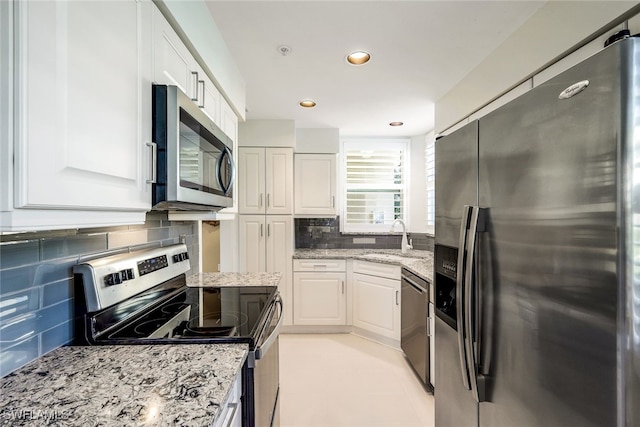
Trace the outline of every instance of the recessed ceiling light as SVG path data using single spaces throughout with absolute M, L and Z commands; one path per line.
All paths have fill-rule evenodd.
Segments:
M 402 126 L 403 124 L 403 122 L 399 121 L 393 121 L 395 122 L 390 122 L 389 125 L 392 126 Z
M 316 106 L 316 102 L 312 100 L 303 100 L 298 104 L 302 107 L 307 108 L 312 108 Z
M 371 57 L 369 53 L 365 51 L 355 51 L 348 55 L 347 55 L 346 59 L 350 64 L 357 65 L 361 65 L 367 63 L 370 59 Z

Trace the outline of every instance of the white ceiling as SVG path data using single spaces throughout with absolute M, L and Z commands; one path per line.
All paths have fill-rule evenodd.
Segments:
M 358 136 L 411 136 L 424 134 L 433 129 L 434 103 L 454 86 L 541 7 L 547 1 L 399 1 L 268 1 L 228 1 L 206 0 L 213 17 L 247 85 L 247 120 L 276 119 L 295 120 L 296 128 L 339 128 L 341 135 Z M 367 50 L 373 57 L 368 64 L 356 68 L 345 61 L 345 55 L 354 50 Z M 314 99 L 318 105 L 312 109 L 303 109 L 297 105 L 301 99 Z M 278 48 L 283 45 L 290 47 L 292 53 L 283 57 Z M 404 121 L 403 127 L 389 127 L 391 121 Z

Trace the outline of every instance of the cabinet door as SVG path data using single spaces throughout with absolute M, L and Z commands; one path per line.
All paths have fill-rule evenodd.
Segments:
M 222 96 L 211 80 L 199 66 L 197 66 L 198 74 L 196 97 L 195 102 L 216 125 L 221 128 L 221 104 Z
M 238 118 L 233 110 L 226 100 L 223 97 L 221 100 L 221 113 L 220 126 L 222 130 L 232 141 L 237 142 L 237 136 Z
M 86 210 L 91 211 L 146 211 L 150 209 L 149 152 L 147 145 L 151 140 L 151 2 L 124 1 L 68 2 L 16 2 L 17 19 L 16 32 L 16 99 L 15 208 Z M 111 222 L 107 213 L 103 222 Z
M 346 325 L 346 318 L 345 273 L 316 273 L 294 272 L 293 290 L 294 294 L 294 325 Z
M 186 94 L 194 100 L 197 98 L 198 83 L 199 77 L 194 58 L 175 31 L 157 8 L 153 6 L 153 32 L 154 36 L 153 43 L 153 81 L 159 84 L 174 85 L 178 87 Z
M 361 274 L 353 273 L 353 325 L 371 332 L 400 341 L 400 281 Z
M 330 154 L 295 154 L 295 214 L 300 215 L 323 215 L 336 216 L 336 155 Z
M 266 256 L 265 215 L 240 215 L 239 218 L 239 266 L 240 272 L 266 272 Z
M 265 212 L 265 191 L 264 187 L 265 169 L 265 148 L 241 147 L 238 151 L 237 183 L 239 212 L 242 214 L 259 214 Z
M 279 284 L 279 290 L 284 302 L 284 325 L 292 325 L 292 263 L 293 241 L 293 222 L 291 216 L 282 215 L 266 217 L 266 272 L 278 272 L 282 273 L 282 278 Z
M 265 181 L 266 187 L 266 214 L 293 214 L 293 150 L 290 148 L 266 148 L 266 177 Z

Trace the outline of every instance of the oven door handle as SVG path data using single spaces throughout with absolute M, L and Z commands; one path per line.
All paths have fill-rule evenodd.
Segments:
M 279 305 L 280 309 L 279 317 L 277 323 L 272 332 L 266 340 L 259 346 L 255 350 L 255 360 L 261 359 L 264 353 L 266 353 L 276 340 L 278 338 L 282 324 L 284 319 L 283 304 L 281 296 L 278 294 L 275 301 L 273 310 L 275 310 L 275 304 Z M 269 327 L 271 323 L 267 322 L 265 326 L 265 330 Z

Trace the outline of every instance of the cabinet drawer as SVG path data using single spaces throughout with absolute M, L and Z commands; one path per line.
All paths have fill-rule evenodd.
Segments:
M 294 259 L 293 268 L 294 271 L 331 271 L 342 272 L 346 271 L 346 260 L 326 259 Z
M 401 275 L 401 267 L 397 265 L 387 264 L 358 260 L 353 260 L 353 272 L 358 273 L 399 280 Z

